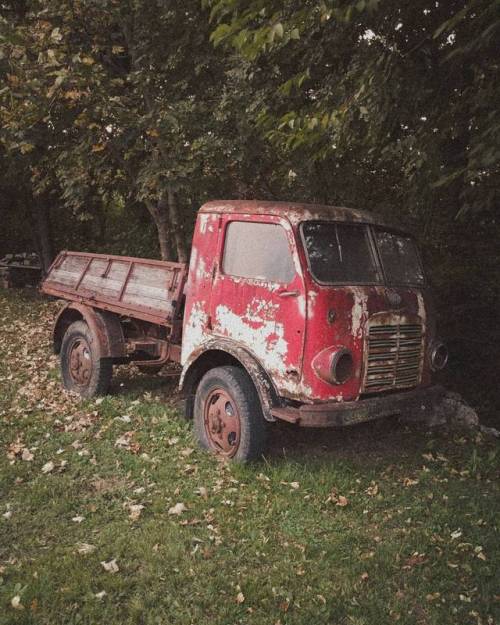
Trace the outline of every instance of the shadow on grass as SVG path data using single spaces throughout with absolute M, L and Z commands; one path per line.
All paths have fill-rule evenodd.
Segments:
M 283 422 L 274 424 L 271 428 L 268 452 L 268 458 L 286 457 L 298 461 L 305 460 L 309 463 L 312 458 L 335 459 L 354 459 L 359 460 L 368 459 L 375 460 L 382 459 L 393 460 L 395 455 L 401 456 L 413 453 L 425 443 L 426 433 L 426 426 L 408 426 L 400 422 L 397 417 L 389 417 L 367 423 L 341 428 L 303 428 Z
M 284 422 L 277 422 L 270 425 L 268 445 L 265 456 L 268 462 L 280 461 L 285 458 L 301 463 L 317 459 L 323 462 L 335 462 L 336 460 L 377 461 L 395 462 L 401 457 L 413 455 L 427 443 L 427 428 L 422 424 L 408 425 L 403 423 L 396 417 L 387 417 L 378 420 L 342 428 L 304 428 Z M 126 365 L 117 367 L 109 393 L 118 397 L 131 396 L 140 397 L 149 392 L 167 406 L 183 411 L 183 397 L 178 390 L 178 376 L 170 375 L 166 372 L 155 374 L 140 373 L 134 366 Z

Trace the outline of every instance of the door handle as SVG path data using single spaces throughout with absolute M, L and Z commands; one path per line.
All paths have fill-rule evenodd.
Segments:
M 300 295 L 300 292 L 297 290 L 292 290 L 280 289 L 275 293 L 280 297 L 296 297 Z

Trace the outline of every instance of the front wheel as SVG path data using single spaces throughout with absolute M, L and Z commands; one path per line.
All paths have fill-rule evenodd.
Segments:
M 89 327 L 84 321 L 76 321 L 70 325 L 64 335 L 60 352 L 62 377 L 64 387 L 68 390 L 76 392 L 85 398 L 89 398 L 105 394 L 108 389 L 112 375 L 112 360 L 100 357 L 101 349 L 98 338 L 94 336 Z
M 233 366 L 215 368 L 206 373 L 198 386 L 195 397 L 194 414 L 194 432 L 200 446 L 228 458 L 243 462 L 254 459 L 262 455 L 265 447 L 267 424 L 263 416 L 259 397 L 251 380 L 244 370 Z

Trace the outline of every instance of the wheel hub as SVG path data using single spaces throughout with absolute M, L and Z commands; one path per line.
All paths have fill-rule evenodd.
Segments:
M 237 409 L 237 405 L 231 396 L 225 389 L 217 388 L 212 391 L 208 396 L 205 404 L 204 417 L 205 428 L 209 442 L 212 448 L 222 455 L 229 457 L 233 457 L 236 453 L 238 449 L 240 440 L 240 417 Z
M 83 386 L 87 386 L 90 380 L 92 369 L 91 351 L 88 342 L 83 338 L 77 338 L 70 347 L 69 366 L 69 372 L 74 382 L 78 385 Z

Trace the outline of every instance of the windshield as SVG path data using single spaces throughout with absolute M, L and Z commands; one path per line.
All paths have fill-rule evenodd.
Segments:
M 380 277 L 373 256 L 370 245 L 366 226 L 354 224 L 342 224 L 331 222 L 305 222 L 302 226 L 302 231 L 311 271 L 314 277 L 318 282 L 328 284 L 334 283 L 355 284 L 380 283 Z
M 348 224 L 332 222 L 311 222 L 302 223 L 302 233 L 311 272 L 316 281 L 323 284 L 381 284 L 383 280 L 379 268 L 381 263 L 387 284 L 392 286 L 423 285 L 424 281 L 423 271 L 414 241 L 409 237 L 398 233 L 377 229 L 372 230 L 375 244 L 378 250 L 380 262 L 376 261 L 370 242 L 369 227 L 363 224 Z
M 396 233 L 379 230 L 375 230 L 375 237 L 380 257 L 388 283 L 394 285 L 422 285 L 424 282 L 424 276 L 415 243 L 411 238 Z

